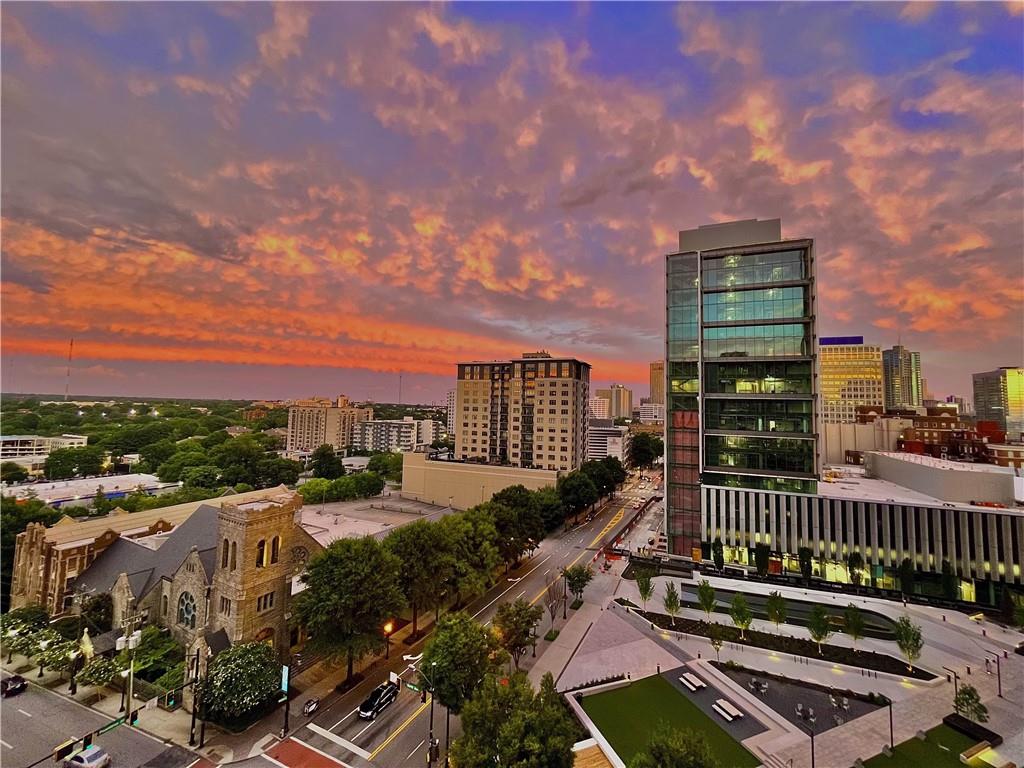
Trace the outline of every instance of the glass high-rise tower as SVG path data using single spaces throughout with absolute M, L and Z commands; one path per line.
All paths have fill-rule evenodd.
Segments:
M 680 232 L 680 252 L 666 256 L 667 323 L 666 514 L 670 552 L 696 558 L 709 546 L 702 533 L 701 485 L 812 493 L 816 492 L 820 466 L 817 439 L 817 393 L 813 240 L 782 240 L 780 220 L 731 222 Z

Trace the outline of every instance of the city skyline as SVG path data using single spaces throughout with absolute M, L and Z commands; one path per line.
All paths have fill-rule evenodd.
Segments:
M 442 403 L 460 359 L 501 359 L 539 348 L 591 362 L 594 389 L 615 381 L 646 394 L 650 362 L 662 352 L 661 268 L 680 230 L 715 221 L 781 217 L 786 238 L 813 238 L 817 246 L 820 335 L 863 335 L 868 344 L 920 350 L 924 374 L 935 394 L 971 397 L 971 373 L 1019 363 L 1024 337 L 1014 318 L 1022 299 L 1019 103 L 1005 96 L 1021 89 L 1020 3 L 963 6 L 916 4 L 745 5 L 548 6 L 192 5 L 6 5 L 3 12 L 4 118 L 3 391 L 63 393 L 69 338 L 76 338 L 71 393 L 171 397 L 296 397 L 336 391 L 379 402 L 405 401 Z

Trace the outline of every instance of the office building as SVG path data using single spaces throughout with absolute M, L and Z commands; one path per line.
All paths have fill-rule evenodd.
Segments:
M 329 444 L 337 450 L 345 449 L 351 446 L 355 424 L 373 419 L 373 409 L 354 407 L 345 395 L 341 395 L 334 401 L 323 398 L 314 398 L 298 401 L 289 408 L 286 447 L 287 452 L 312 451 L 324 444 Z
M 402 498 L 463 510 L 490 500 L 495 493 L 514 485 L 521 485 L 530 490 L 538 490 L 545 487 L 555 487 L 559 472 L 554 470 L 495 465 L 465 461 L 440 459 L 425 451 L 412 451 L 403 454 L 402 486 L 401 493 Z
M 416 420 L 410 417 L 399 420 L 372 420 L 360 422 L 354 425 L 352 443 L 354 449 L 368 451 L 395 452 L 413 451 L 417 446 L 425 445 L 429 447 L 438 437 L 440 424 L 432 420 Z
M 610 411 L 610 404 L 609 400 L 603 397 L 595 397 L 590 398 L 588 402 L 589 413 L 589 417 L 593 419 L 608 419 Z
M 1024 368 L 1009 366 L 991 371 L 973 374 L 974 405 L 976 416 L 979 421 L 993 421 L 1006 433 L 1007 440 L 1024 440 Z
M 630 441 L 630 432 L 628 426 L 615 426 L 613 419 L 600 419 L 592 418 L 589 422 L 588 429 L 587 460 L 598 460 L 611 456 L 619 459 L 625 467 L 626 464 Z
M 658 424 L 664 423 L 665 417 L 665 407 L 663 404 L 651 403 L 642 403 L 637 410 L 636 417 L 641 423 Z
M 705 226 L 680 233 L 679 252 L 666 256 L 668 403 L 666 419 L 666 527 L 671 553 L 698 557 L 702 556 L 701 485 L 813 493 L 817 487 L 819 459 L 816 435 L 815 310 L 813 240 L 782 240 L 779 219 Z
M 586 455 L 590 365 L 574 358 L 554 357 L 545 352 L 527 353 L 515 360 L 462 362 L 458 364 L 456 440 L 455 456 L 466 461 L 555 470 L 572 470 L 579 467 Z
M 633 394 L 631 390 L 622 385 L 612 383 L 609 389 L 600 389 L 596 390 L 596 396 L 608 400 L 609 404 L 608 418 L 615 419 L 623 418 L 628 419 L 632 419 L 633 403 Z
M 826 424 L 855 423 L 857 406 L 875 406 L 881 408 L 884 404 L 882 354 L 880 346 L 866 345 L 862 336 L 822 337 L 819 342 L 820 385 L 821 397 L 821 422 Z
M 6 435 L 0 436 L 0 460 L 8 460 L 21 457 L 27 457 L 46 456 L 53 451 L 60 449 L 85 447 L 89 439 L 85 436 L 69 434 L 59 436 L 51 437 L 32 435 Z
M 889 410 L 914 409 L 922 406 L 923 394 L 920 353 L 911 351 L 900 345 L 896 345 L 891 349 L 882 351 L 884 395 L 884 407 Z
M 456 390 L 452 389 L 446 393 L 446 426 L 448 436 L 453 435 L 455 431 L 456 409 Z
M 650 363 L 650 394 L 649 403 L 665 405 L 665 368 L 663 360 L 658 360 Z

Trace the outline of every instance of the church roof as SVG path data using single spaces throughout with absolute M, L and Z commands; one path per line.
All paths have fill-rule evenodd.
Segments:
M 218 507 L 203 503 L 183 522 L 165 536 L 161 545 L 154 549 L 124 538 L 119 538 L 98 556 L 76 581 L 76 585 L 99 592 L 110 592 L 121 573 L 127 574 L 135 599 L 141 599 L 164 577 L 171 578 L 194 547 L 198 549 L 207 583 L 211 583 L 216 563 Z

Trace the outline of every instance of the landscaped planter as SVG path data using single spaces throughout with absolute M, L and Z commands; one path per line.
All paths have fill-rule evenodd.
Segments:
M 719 623 L 720 636 L 724 642 L 752 646 L 787 654 L 800 656 L 922 680 L 934 680 L 937 676 L 917 666 L 910 670 L 905 662 L 892 656 L 872 651 L 860 650 L 822 643 L 820 652 L 816 643 L 809 639 L 795 638 L 748 629 L 745 633 L 745 638 L 741 640 L 739 628 Z M 635 610 L 645 621 L 672 632 L 709 637 L 711 624 L 705 621 L 680 618 L 673 620 L 665 614 Z
M 992 747 L 998 747 L 1003 741 L 1002 737 L 984 726 L 969 719 L 962 715 L 956 713 L 952 713 L 943 718 L 943 723 L 953 729 L 979 741 L 985 741 Z

